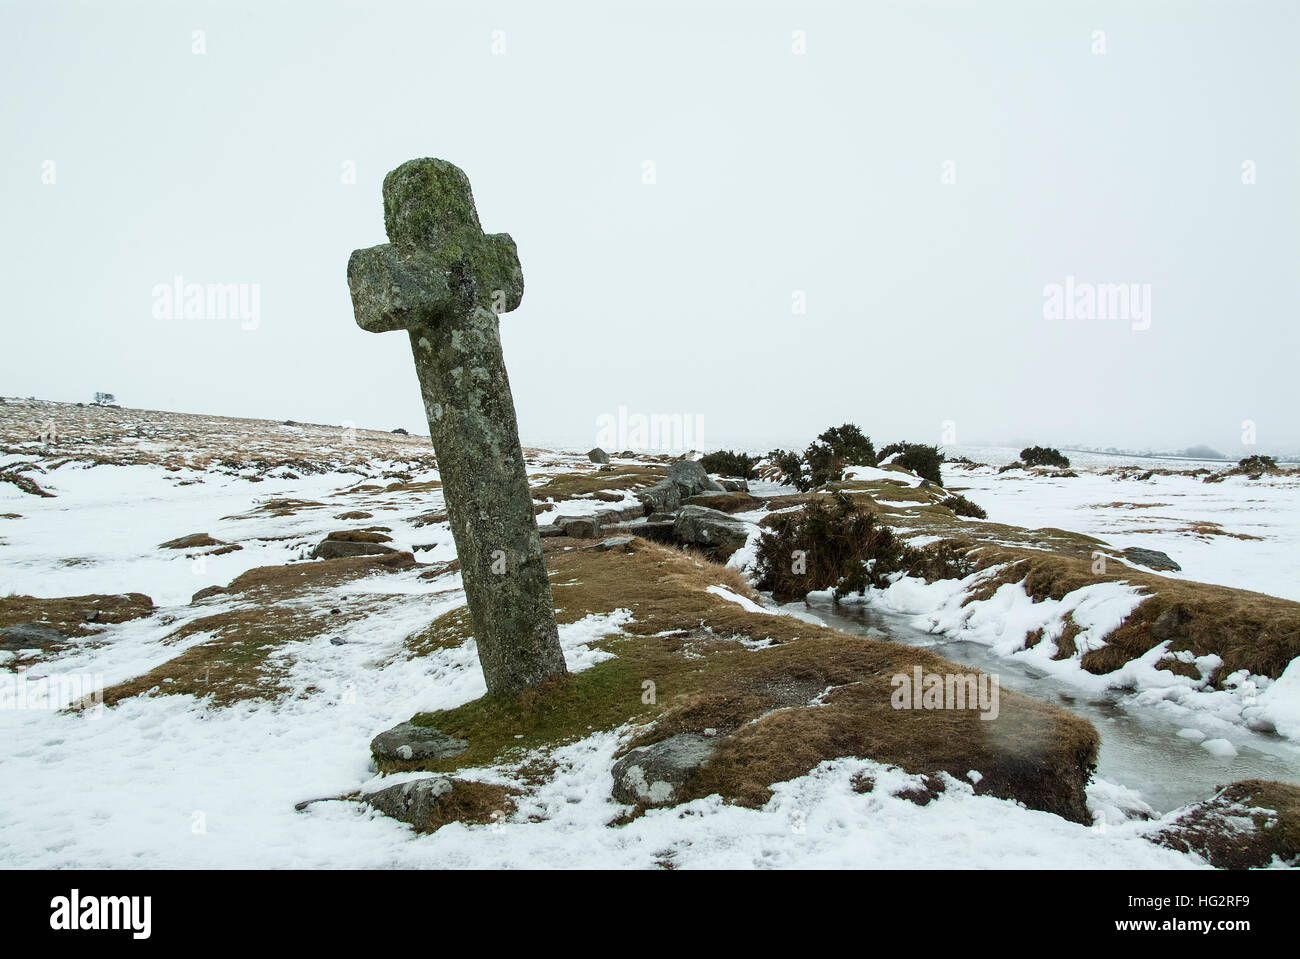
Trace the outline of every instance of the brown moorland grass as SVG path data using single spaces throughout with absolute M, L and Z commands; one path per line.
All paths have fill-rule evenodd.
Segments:
M 69 636 L 77 637 L 93 635 L 102 631 L 104 625 L 124 622 L 152 615 L 155 610 L 151 597 L 140 593 L 123 594 L 91 594 L 65 597 L 45 598 L 22 595 L 0 597 L 0 628 L 27 623 L 40 623 L 48 625 Z
M 1167 640 L 1171 652 L 1187 651 L 1198 657 L 1214 653 L 1224 661 L 1211 680 L 1219 689 L 1223 679 L 1240 668 L 1276 679 L 1292 660 L 1300 655 L 1300 603 L 1268 595 L 1216 585 L 1168 578 L 1108 561 L 1103 573 L 1094 573 L 1091 558 L 1003 546 L 984 546 L 971 554 L 981 569 L 1004 563 L 1009 565 L 979 587 L 972 599 L 985 598 L 1004 583 L 1023 582 L 1026 593 L 1037 602 L 1047 598 L 1058 600 L 1079 588 L 1101 582 L 1126 581 L 1148 595 L 1120 627 L 1105 638 L 1106 645 L 1083 654 L 1081 667 L 1095 674 L 1109 673 Z
M 591 496 L 608 501 L 616 501 L 622 498 L 620 491 L 649 487 L 662 478 L 664 471 L 661 467 L 643 466 L 602 467 L 588 472 L 566 472 L 553 475 L 531 489 L 534 501 L 554 500 L 558 502 L 575 498 Z
M 636 619 L 596 644 L 616 656 L 582 672 L 557 678 L 515 700 L 486 697 L 453 709 L 418 715 L 411 720 L 469 741 L 469 748 L 458 756 L 422 763 L 379 762 L 383 770 L 424 769 L 439 771 L 525 759 L 529 753 L 629 723 L 646 724 L 634 744 L 650 743 L 682 730 L 715 730 L 720 740 L 717 756 L 686 788 L 691 796 L 717 792 L 732 801 L 753 805 L 766 801 L 773 783 L 802 774 L 823 760 L 856 755 L 898 764 L 911 773 L 964 775 L 973 768 L 985 774 L 976 791 L 1005 796 L 1086 822 L 1084 792 L 1099 740 L 1090 724 L 1057 708 L 1002 690 L 997 720 L 981 721 L 976 710 L 893 710 L 891 676 L 921 666 L 926 672 L 967 675 L 971 672 L 922 649 L 852 636 L 785 616 L 752 613 L 706 590 L 717 584 L 745 595 L 749 590 L 733 571 L 638 538 L 629 552 L 602 552 L 557 546 L 547 555 L 560 622 L 626 607 Z M 748 649 L 740 640 L 770 641 L 768 648 Z

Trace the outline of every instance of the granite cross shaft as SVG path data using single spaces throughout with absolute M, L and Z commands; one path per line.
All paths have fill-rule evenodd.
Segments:
M 523 278 L 514 240 L 507 234 L 483 234 L 467 177 L 458 167 L 442 159 L 411 159 L 387 174 L 383 184 L 384 220 L 390 243 L 353 252 L 348 262 L 348 280 L 357 324 L 369 332 L 408 330 L 472 622 L 479 657 L 489 695 L 511 695 L 567 670 L 559 643 L 552 596 L 518 434 L 518 427 L 499 337 L 498 314 L 516 309 L 522 298 Z

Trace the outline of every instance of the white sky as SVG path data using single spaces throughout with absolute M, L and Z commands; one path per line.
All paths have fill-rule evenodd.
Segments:
M 618 412 L 701 416 L 704 448 L 802 446 L 826 426 L 854 420 L 877 441 L 939 441 L 942 421 L 955 423 L 957 444 L 996 441 L 1175 447 L 1203 442 L 1240 456 L 1242 420 L 1254 420 L 1261 449 L 1300 449 L 1296 378 L 1300 276 L 1300 5 L 1293 2 L 615 3 L 65 3 L 0 3 L 0 259 L 5 297 L 0 394 L 78 401 L 109 390 L 123 405 L 426 431 L 406 336 L 364 334 L 353 321 L 344 270 L 351 249 L 383 242 L 380 184 L 385 172 L 413 156 L 443 156 L 469 173 L 485 229 L 515 236 L 527 281 L 522 308 L 501 318 L 506 357 L 524 442 L 584 447 L 595 441 L 598 416 Z M 1043 286 L 1081 282 L 1151 284 L 1151 328 L 1135 331 L 1127 320 L 1045 320 Z M 261 321 L 154 319 L 153 288 L 179 274 L 188 282 L 259 284 Z M 793 291 L 806 291 L 807 314 L 792 315 Z M 794 30 L 806 31 L 806 54 L 791 51 Z M 1257 183 L 1242 184 L 1243 162 L 1254 162 Z M 957 183 L 941 183 L 944 162 L 954 161 Z M 203 30 L 207 53 L 193 54 L 193 31 Z M 341 183 L 344 162 L 355 163 L 356 184 Z M 643 184 L 644 161 L 655 163 L 656 183 Z

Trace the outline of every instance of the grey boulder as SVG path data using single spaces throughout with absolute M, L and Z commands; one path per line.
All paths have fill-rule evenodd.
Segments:
M 688 496 L 707 491 L 724 492 L 722 486 L 711 479 L 704 468 L 699 462 L 692 460 L 680 460 L 670 465 L 666 472 L 666 478 L 677 484 L 682 490 L 682 496 Z
M 598 447 L 591 449 L 587 454 L 591 462 L 601 464 L 608 464 L 610 460 L 609 455 L 602 449 Z
M 428 824 L 431 814 L 441 799 L 452 791 L 454 783 L 447 777 L 431 777 L 410 781 L 382 789 L 364 796 L 363 801 L 385 815 L 422 829 Z
M 65 642 L 68 638 L 58 630 L 48 625 L 37 623 L 26 623 L 0 629 L 0 648 L 11 650 L 43 648 Z
M 1159 571 L 1180 571 L 1181 567 L 1164 552 L 1140 547 L 1131 547 L 1123 550 L 1124 557 L 1131 562 Z
M 468 741 L 449 736 L 432 727 L 418 726 L 406 721 L 378 735 L 371 741 L 370 748 L 375 756 L 395 761 L 415 761 L 442 758 L 458 754 L 468 747 Z
M 345 540 L 327 539 L 320 542 L 310 555 L 314 559 L 330 559 L 368 555 L 378 555 L 398 552 L 392 547 L 377 543 L 361 542 Z
M 691 733 L 681 733 L 649 746 L 633 749 L 613 765 L 613 796 L 617 801 L 631 805 L 664 806 L 673 804 L 680 788 L 694 773 L 708 762 L 716 748 L 714 742 L 706 737 Z
M 674 526 L 674 535 L 680 542 L 709 547 L 719 547 L 733 550 L 744 546 L 748 539 L 752 526 L 723 512 L 699 505 L 689 505 L 683 507 L 678 514 Z

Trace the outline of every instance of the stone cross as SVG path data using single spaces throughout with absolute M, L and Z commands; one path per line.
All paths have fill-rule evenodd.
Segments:
M 523 279 L 515 244 L 509 234 L 483 234 L 466 174 L 446 160 L 427 158 L 408 161 L 386 175 L 383 185 L 384 221 L 390 243 L 352 252 L 348 265 L 348 280 L 357 324 L 369 332 L 408 330 L 481 663 L 489 695 L 511 695 L 567 670 L 559 643 L 552 596 L 518 434 L 518 428 L 499 337 L 498 314 L 516 309 L 522 299 Z

